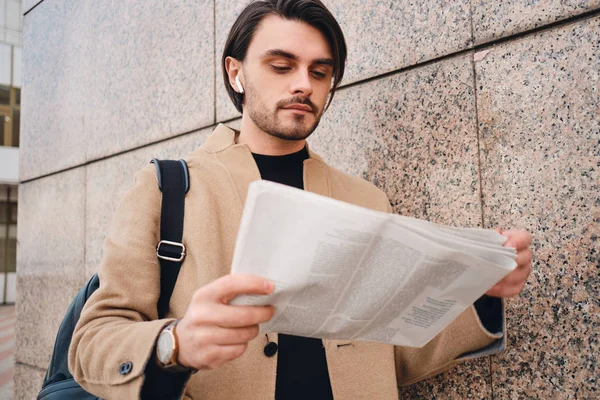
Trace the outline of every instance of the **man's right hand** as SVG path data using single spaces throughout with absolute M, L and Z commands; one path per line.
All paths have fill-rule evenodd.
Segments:
M 227 303 L 240 294 L 270 294 L 274 288 L 273 283 L 265 278 L 247 275 L 226 275 L 202 287 L 195 292 L 184 316 L 177 325 L 176 332 L 179 346 L 178 363 L 183 366 L 198 369 L 214 369 L 229 361 L 233 360 L 239 357 L 245 352 L 248 342 L 256 337 L 259 332 L 258 324 L 269 321 L 274 314 L 275 310 L 273 306 L 234 306 Z

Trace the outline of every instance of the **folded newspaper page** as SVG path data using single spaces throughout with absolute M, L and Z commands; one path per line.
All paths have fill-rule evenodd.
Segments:
M 261 325 L 261 332 L 275 332 L 315 338 L 370 341 L 421 348 L 495 284 L 516 267 L 516 250 L 502 246 L 506 238 L 495 231 L 477 228 L 456 228 L 398 215 L 374 211 L 315 194 L 268 181 L 256 181 L 250 185 L 234 253 L 232 273 L 256 275 L 271 279 L 275 285 L 274 293 L 266 296 L 252 295 L 239 296 L 230 303 L 240 305 L 275 305 L 276 313 L 269 322 Z

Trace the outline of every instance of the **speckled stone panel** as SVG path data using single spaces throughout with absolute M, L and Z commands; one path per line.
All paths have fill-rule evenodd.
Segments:
M 45 373 L 45 369 L 40 369 L 24 364 L 17 363 L 15 367 L 14 388 L 14 400 L 28 400 L 35 399 L 41 388 Z
M 348 47 L 348 58 L 343 84 L 347 84 L 428 60 L 466 48 L 471 44 L 470 3 L 466 0 L 443 2 L 432 0 L 418 1 L 326 0 L 324 2 L 338 21 L 344 33 Z M 221 58 L 225 42 L 230 28 L 248 1 L 244 0 L 216 0 L 216 45 L 217 121 L 234 118 L 239 115 L 231 103 L 224 88 L 221 69 Z
M 79 168 L 19 185 L 19 191 L 17 269 L 17 286 L 16 361 L 43 368 L 47 368 L 53 347 L 54 339 L 62 318 L 72 299 L 83 284 L 84 252 L 85 168 Z
M 598 330 L 600 326 L 600 183 L 598 172 L 600 165 L 600 18 L 596 17 L 495 47 L 476 63 L 481 142 L 485 226 L 527 228 L 533 234 L 534 268 L 522 295 L 508 302 L 508 350 L 500 356 L 493 357 L 493 397 L 504 399 L 522 398 L 591 399 L 600 397 L 598 355 L 600 351 Z
M 202 144 L 213 128 L 203 130 L 130 152 L 93 163 L 87 167 L 86 196 L 86 263 L 86 277 L 90 277 L 98 270 L 102 257 L 102 249 L 104 240 L 114 213 L 123 195 L 135 185 L 135 173 L 145 167 L 152 158 L 167 159 L 180 159 L 190 153 Z
M 87 39 L 94 41 L 94 46 L 90 46 L 91 69 L 88 74 L 88 107 L 86 111 L 87 161 L 211 125 L 214 121 L 214 73 L 213 0 L 179 0 L 175 2 L 167 2 L 160 0 L 137 0 L 122 2 L 88 2 L 90 29 Z
M 24 72 L 21 179 L 33 178 L 207 126 L 214 123 L 214 73 L 213 2 L 209 0 L 101 2 L 75 2 L 64 0 L 46 0 L 25 17 L 24 42 Z
M 340 90 L 309 143 L 334 166 L 352 174 L 367 178 L 386 191 L 396 212 L 442 223 L 451 223 L 463 226 L 478 226 L 481 222 L 478 180 L 477 140 L 472 69 L 469 56 L 461 56 L 350 88 Z
M 318 129 L 309 140 L 311 147 L 335 167 L 373 182 L 387 193 L 396 213 L 452 225 L 475 227 L 481 225 L 481 214 L 478 178 L 478 153 L 473 72 L 470 54 L 373 81 L 338 92 L 330 108 L 325 114 Z M 468 362 L 429 380 L 401 390 L 401 399 L 467 399 L 491 399 L 489 358 Z
M 419 1 L 375 0 L 329 0 L 325 2 L 339 22 L 349 46 L 347 67 L 344 82 L 346 84 L 412 65 L 466 48 L 471 44 L 470 1 L 460 0 L 450 2 L 430 0 Z
M 485 0 L 472 0 L 473 24 L 473 31 L 475 42 L 479 44 L 542 26 L 600 8 L 600 0 L 515 0 L 507 1 Z
M 87 69 L 86 45 L 82 38 L 82 34 L 86 29 L 84 2 L 60 0 L 51 0 L 41 3 L 35 10 L 23 18 L 23 53 L 21 123 L 20 140 L 20 180 L 26 180 L 80 164 L 85 162 L 86 147 L 84 129 L 84 114 L 87 94 L 84 76 Z

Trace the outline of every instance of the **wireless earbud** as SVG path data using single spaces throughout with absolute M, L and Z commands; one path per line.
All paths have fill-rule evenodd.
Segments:
M 239 79 L 239 75 L 237 75 L 235 79 L 235 81 L 237 88 L 239 92 L 240 93 L 244 93 L 244 90 L 241 84 Z

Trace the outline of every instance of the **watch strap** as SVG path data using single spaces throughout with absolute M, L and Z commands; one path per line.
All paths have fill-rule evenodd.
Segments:
M 194 373 L 199 370 L 192 368 L 183 366 L 177 363 L 177 359 L 179 352 L 179 343 L 178 338 L 176 332 L 176 327 L 179 321 L 180 320 L 175 320 L 164 328 L 161 333 L 165 331 L 170 331 L 173 338 L 174 344 L 173 355 L 172 353 L 171 358 L 167 364 L 163 364 L 157 357 L 157 360 L 160 367 L 166 371 L 177 373 Z

